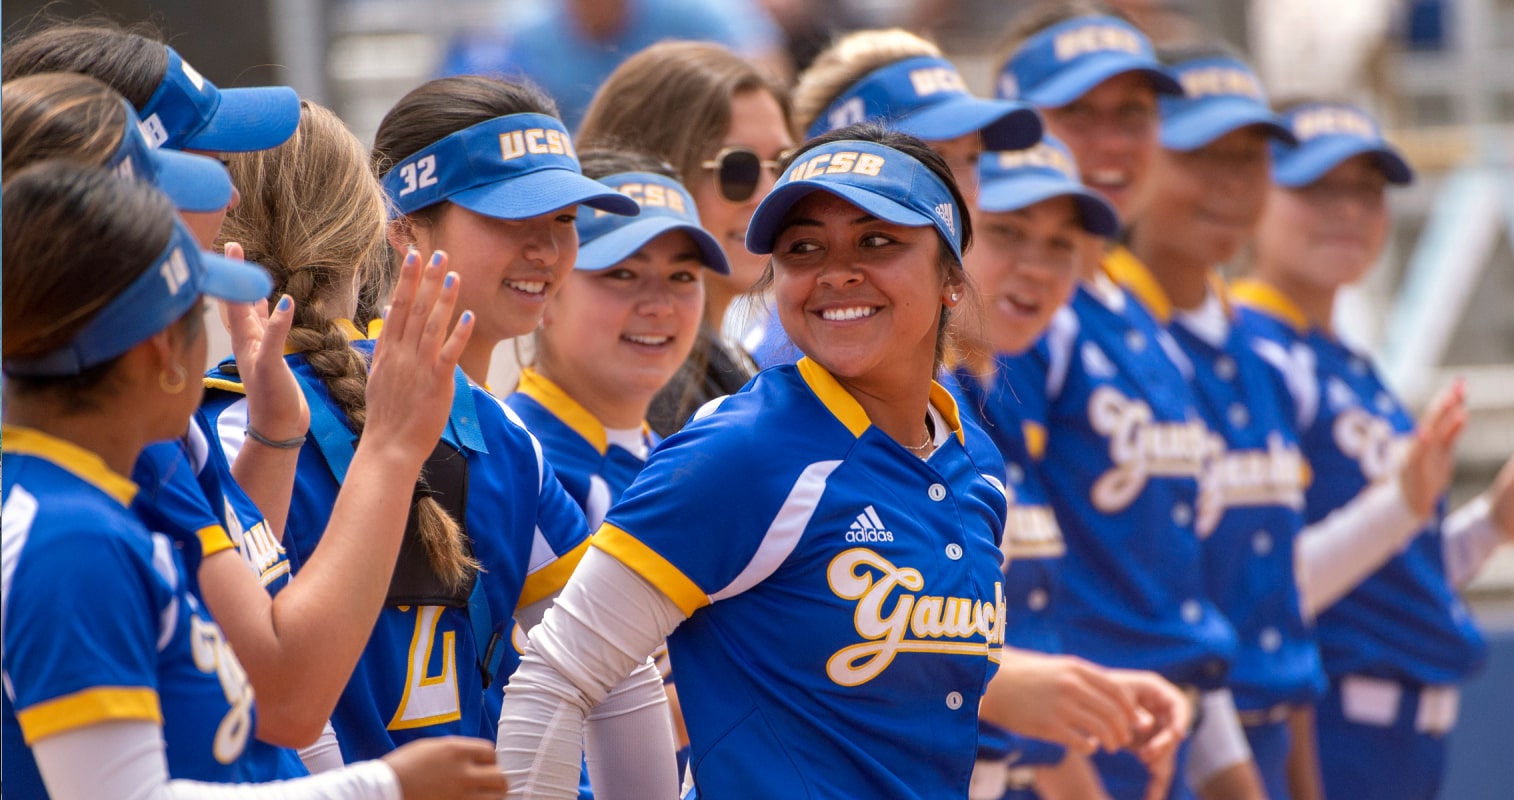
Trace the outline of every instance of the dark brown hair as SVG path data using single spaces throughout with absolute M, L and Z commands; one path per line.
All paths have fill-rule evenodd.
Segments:
M 158 32 L 146 24 L 124 29 L 99 19 L 85 22 L 53 24 L 26 35 L 17 41 L 7 43 L 0 58 L 0 79 L 8 81 L 29 75 L 57 72 L 79 73 L 89 75 L 109 85 L 139 109 L 147 103 L 161 82 L 168 65 L 167 53 Z
M 6 82 L 0 92 L 0 118 L 0 148 L 3 152 L 3 173 L 8 177 L 27 165 L 52 158 L 62 158 L 94 166 L 102 166 L 120 145 L 128 118 L 121 96 L 98 80 L 79 74 L 54 73 L 29 76 Z

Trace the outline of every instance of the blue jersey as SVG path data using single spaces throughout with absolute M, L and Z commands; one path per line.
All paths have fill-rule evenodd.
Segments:
M 99 457 L 72 444 L 32 430 L 7 426 L 3 433 L 3 475 L 4 785 L 7 797 L 46 797 L 29 745 L 50 736 L 111 721 L 132 720 L 161 724 L 170 778 L 234 783 L 251 779 L 242 761 L 255 725 L 252 688 L 217 625 L 188 588 L 185 567 L 168 535 L 150 532 L 129 508 L 138 487 L 126 478 L 109 470 Z
M 1205 574 L 1209 595 L 1238 632 L 1238 650 L 1228 679 L 1239 711 L 1264 710 L 1283 703 L 1310 703 L 1323 692 L 1325 681 L 1317 647 L 1302 618 L 1294 566 L 1294 539 L 1304 523 L 1304 496 L 1309 476 L 1292 416 L 1292 404 L 1278 373 L 1253 350 L 1249 337 L 1235 327 L 1232 307 L 1222 285 L 1214 284 L 1205 305 L 1193 311 L 1176 311 L 1146 266 L 1131 258 L 1115 261 L 1116 277 L 1172 334 L 1193 367 L 1193 384 L 1204 420 L 1219 439 L 1201 478 L 1196 532 L 1204 542 Z
M 594 538 L 594 544 L 637 571 L 691 615 L 668 640 L 692 745 L 691 768 L 700 797 L 965 797 L 975 758 L 978 704 L 997 663 L 1006 613 L 997 539 L 1004 526 L 1003 460 L 975 426 L 959 423 L 949 393 L 934 386 L 931 402 L 949 436 L 923 461 L 872 425 L 860 405 L 823 368 L 808 359 L 761 373 L 744 390 L 705 407 L 687 427 L 663 442 Z
M 1252 283 L 1234 290 L 1241 304 L 1241 326 L 1266 356 L 1282 369 L 1296 409 L 1303 448 L 1315 477 L 1306 495 L 1306 520 L 1313 524 L 1353 498 L 1369 485 L 1390 478 L 1414 430 L 1414 421 L 1367 359 L 1325 331 L 1308 326 L 1305 316 L 1284 295 L 1265 285 Z M 1430 523 L 1394 558 L 1317 618 L 1317 635 L 1326 672 L 1332 677 L 1359 673 L 1412 684 L 1449 684 L 1465 679 L 1484 661 L 1486 647 L 1469 613 L 1445 575 L 1442 530 L 1444 498 Z
M 513 415 L 482 388 L 470 386 L 460 402 L 456 401 L 445 439 L 466 458 L 466 513 L 462 522 L 470 538 L 473 557 L 484 566 L 480 576 L 493 636 L 508 637 L 515 609 L 549 597 L 561 588 L 587 546 L 587 527 L 576 504 L 565 494 L 536 442 Z M 500 692 L 500 687 L 483 685 L 479 653 L 490 643 L 477 641 L 466 605 L 392 604 L 386 605 L 331 719 L 347 762 L 376 758 L 411 740 L 440 735 L 496 736 L 484 708 L 486 691 Z M 296 572 L 315 550 L 328 522 L 340 485 L 322 448 L 308 444 L 300 453 L 297 479 L 286 528 L 285 544 Z M 222 443 L 238 447 L 245 424 L 245 399 L 233 391 L 215 391 L 204 406 L 216 421 Z M 302 354 L 287 357 L 302 385 L 324 407 L 340 417 L 340 411 Z M 226 375 L 213 376 L 219 386 L 232 387 Z M 374 342 L 358 341 L 355 346 L 368 353 Z M 479 436 L 475 444 L 468 444 L 468 429 Z
M 1045 407 L 1045 420 L 1032 420 L 1048 433 L 1041 474 L 1067 544 L 1062 570 L 1064 586 L 1060 617 L 1064 649 L 1102 665 L 1153 670 L 1175 682 L 1207 689 L 1222 686 L 1236 647 L 1235 632 L 1207 596 L 1201 543 L 1194 526 L 1206 509 L 1199 507 L 1198 478 L 1216 443 L 1202 420 L 1191 385 L 1192 367 L 1171 337 L 1138 302 L 1103 275 L 1079 287 L 1069 305 L 1058 312 L 1042 341 L 1026 356 L 1010 360 L 1004 368 L 1025 374 L 1026 410 Z

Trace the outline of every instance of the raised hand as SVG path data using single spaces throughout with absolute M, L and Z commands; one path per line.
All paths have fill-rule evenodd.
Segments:
M 294 440 L 304 436 L 309 426 L 309 409 L 297 381 L 283 357 L 286 340 L 294 321 L 293 299 L 284 294 L 270 316 L 266 299 L 251 304 L 222 303 L 222 316 L 231 338 L 232 350 L 248 401 L 248 426 L 267 439 L 278 441 Z M 243 260 L 243 249 L 239 243 L 226 243 L 224 253 L 229 258 Z
M 1400 482 L 1406 504 L 1420 518 L 1428 517 L 1449 485 L 1455 465 L 1454 450 L 1456 442 L 1467 421 L 1465 383 L 1459 378 L 1437 396 L 1417 426 L 1412 443 L 1400 472 Z
M 496 764 L 493 744 L 487 740 L 457 736 L 418 739 L 402 746 L 381 759 L 396 772 L 404 800 L 465 800 L 504 797 L 508 788 L 506 778 Z
M 473 330 L 474 315 L 466 310 L 454 326 L 450 324 L 459 289 L 458 275 L 445 271 L 446 254 L 438 250 L 422 269 L 418 252 L 412 250 L 405 258 L 372 363 L 367 388 L 367 418 L 362 442 L 376 442 L 401 448 L 422 460 L 431 453 L 444 429 L 452 405 L 456 364 Z

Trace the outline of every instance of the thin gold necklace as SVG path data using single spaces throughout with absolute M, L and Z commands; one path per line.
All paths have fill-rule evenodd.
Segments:
M 916 446 L 904 445 L 909 451 L 919 454 L 923 452 L 934 443 L 934 433 L 932 424 L 929 416 L 927 416 L 925 425 L 926 431 L 925 438 L 921 445 Z

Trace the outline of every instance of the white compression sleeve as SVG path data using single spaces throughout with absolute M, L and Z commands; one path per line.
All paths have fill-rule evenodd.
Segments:
M 307 769 L 313 774 L 323 773 L 344 767 L 344 763 L 337 737 L 333 727 L 328 719 L 316 742 L 298 751 L 299 757 Z
M 1185 779 L 1190 787 L 1198 788 L 1223 771 L 1252 758 L 1249 744 L 1239 719 L 1232 693 L 1228 688 L 1205 692 L 1200 699 L 1202 711 L 1199 725 L 1190 739 L 1189 752 L 1185 765 Z
M 1295 549 L 1295 572 L 1303 618 L 1308 622 L 1347 594 L 1402 549 L 1424 524 L 1406 504 L 1397 476 L 1367 488 L 1349 502 L 1321 520 L 1304 528 L 1297 537 Z
M 1460 588 L 1475 577 L 1488 557 L 1505 540 L 1491 516 L 1491 503 L 1486 495 L 1480 495 L 1447 518 L 1443 528 L 1443 558 L 1448 579 L 1454 587 Z
M 687 617 L 671 599 L 613 557 L 592 546 L 540 625 L 530 631 L 527 649 L 508 686 L 499 724 L 497 758 L 511 784 L 510 798 L 576 798 L 586 718 L 614 692 L 608 707 L 595 713 L 594 740 L 596 756 L 590 763 L 595 796 L 651 798 L 676 798 L 678 788 L 672 731 L 659 675 L 646 657 Z
M 141 800 L 402 800 L 398 777 L 383 761 L 369 761 L 307 778 L 263 784 L 219 784 L 168 778 L 161 728 L 152 721 L 119 721 L 92 725 L 45 738 L 34 745 L 32 750 L 51 799 L 58 800 L 95 800 L 102 797 Z

